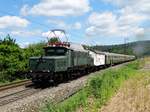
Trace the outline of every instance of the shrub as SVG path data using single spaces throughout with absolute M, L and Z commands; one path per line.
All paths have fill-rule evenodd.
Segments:
M 54 104 L 50 102 L 45 105 L 44 109 L 41 109 L 45 112 L 71 112 L 77 108 L 82 105 L 83 106 L 87 105 L 86 104 L 86 100 L 88 96 L 87 91 L 86 93 L 84 89 L 80 91 L 74 95 L 62 102 L 58 104 L 54 105 Z
M 13 81 L 19 79 L 23 79 L 24 77 L 24 75 L 23 74 L 28 71 L 28 61 L 29 57 L 34 56 L 38 56 L 43 54 L 43 50 L 42 49 L 45 44 L 44 42 L 43 42 L 36 44 L 29 45 L 28 47 L 24 49 L 20 48 L 18 44 L 16 44 L 16 41 L 9 36 L 11 35 L 7 35 L 3 40 L 0 40 L 0 82 Z

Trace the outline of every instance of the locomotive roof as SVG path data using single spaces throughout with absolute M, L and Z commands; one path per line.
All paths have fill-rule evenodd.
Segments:
M 67 46 L 47 46 L 43 48 L 51 48 L 51 47 L 53 48 L 57 47 L 61 47 L 69 49 L 76 51 L 84 52 L 88 52 L 88 51 L 84 49 L 84 48 L 81 44 L 73 43 L 69 43 L 69 47 Z
M 66 57 L 64 56 L 54 56 L 46 57 L 48 56 L 43 56 L 42 59 L 60 59 Z M 39 57 L 37 56 L 32 56 L 34 57 L 30 57 L 30 59 L 39 59 Z
M 108 55 L 121 56 L 131 56 L 133 55 L 128 55 L 115 53 L 105 52 L 100 51 L 96 50 L 91 50 L 94 52 L 100 54 Z
M 87 50 L 85 50 L 83 46 L 80 44 L 74 43 L 70 43 L 70 45 L 69 49 L 76 51 L 87 52 Z

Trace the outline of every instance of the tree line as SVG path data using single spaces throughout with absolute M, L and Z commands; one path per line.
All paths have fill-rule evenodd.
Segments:
M 0 82 L 4 82 L 9 81 L 9 82 L 17 79 L 21 79 L 24 78 L 24 73 L 28 71 L 28 61 L 29 57 L 34 56 L 39 56 L 43 54 L 43 49 L 42 49 L 45 44 L 45 42 L 41 42 L 36 44 L 30 44 L 28 47 L 24 48 L 20 48 L 20 46 L 15 42 L 17 41 L 9 36 L 11 35 L 8 35 L 2 39 L 0 39 Z

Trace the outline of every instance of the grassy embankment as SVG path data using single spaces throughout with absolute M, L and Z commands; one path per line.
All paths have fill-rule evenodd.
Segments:
M 148 70 L 143 69 L 138 72 L 133 78 L 131 78 L 124 83 L 113 97 L 103 106 L 102 106 L 98 112 L 150 112 L 150 68 L 146 69 Z
M 130 78 L 136 76 L 134 75 L 138 74 L 138 70 L 140 69 L 140 64 L 143 64 L 139 61 L 135 61 L 116 69 L 111 69 L 107 70 L 102 73 L 101 72 L 97 72 L 97 75 L 91 78 L 87 84 L 87 86 L 77 93 L 66 100 L 60 103 L 55 105 L 51 103 L 47 103 L 43 109 L 42 107 L 42 111 L 45 112 L 67 112 L 78 111 L 79 109 L 83 109 L 79 111 L 92 112 L 97 112 L 99 108 L 107 102 L 116 92 L 120 87 L 123 83 L 124 81 Z

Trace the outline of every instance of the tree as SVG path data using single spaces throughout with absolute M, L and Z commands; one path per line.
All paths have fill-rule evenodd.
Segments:
M 16 42 L 16 40 L 10 37 L 9 33 L 4 39 L 2 42 L 3 44 L 12 45 L 17 45 Z
M 23 78 L 23 74 L 22 76 L 21 74 L 28 71 L 28 67 L 29 57 L 34 56 L 39 56 L 43 54 L 43 48 L 46 44 L 45 42 L 41 42 L 36 44 L 31 44 L 26 48 L 23 49 L 19 47 L 18 43 L 17 45 L 15 38 L 14 40 L 9 34 L 7 36 L 0 40 L 0 82 L 8 81 L 12 81 L 18 79 Z
M 58 38 L 54 37 L 52 39 L 51 37 L 48 41 L 48 42 L 53 43 L 60 42 L 60 40 Z
M 25 70 L 25 66 L 23 62 L 24 61 L 23 52 L 21 48 L 17 45 L 15 39 L 11 38 L 9 34 L 2 40 L 1 39 L 0 50 L 0 76 L 3 76 L 3 79 L 7 80 L 11 80 L 15 78 L 16 78 L 16 74 L 17 72 Z

